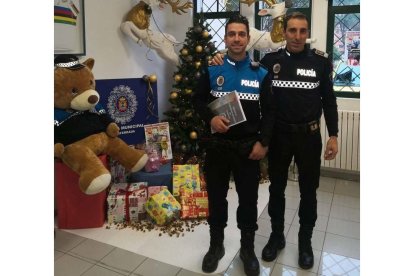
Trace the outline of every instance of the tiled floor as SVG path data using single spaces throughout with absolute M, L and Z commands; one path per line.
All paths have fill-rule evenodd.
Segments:
M 301 276 L 310 275 L 360 275 L 360 186 L 358 182 L 332 178 L 321 177 L 320 186 L 318 190 L 318 216 L 312 240 L 315 258 L 315 266 L 309 270 L 303 270 L 298 267 L 297 260 L 297 247 L 298 241 L 297 234 L 299 227 L 298 209 L 300 196 L 297 182 L 289 181 L 286 193 L 285 233 L 287 241 L 286 247 L 278 255 L 277 259 L 273 262 L 265 262 L 260 259 L 262 249 L 265 245 L 270 234 L 270 220 L 266 207 L 258 219 L 259 229 L 256 233 L 255 250 L 261 264 L 261 276 L 293 275 Z M 158 276 L 191 276 L 200 274 L 151 259 L 113 246 L 56 229 L 54 263 L 55 276 L 68 275 L 73 276 L 82 275 L 86 276 L 127 275 Z M 244 275 L 242 263 L 237 253 L 232 262 L 225 272 L 217 275 Z M 206 253 L 200 251 L 200 255 Z M 239 244 L 233 245 L 239 247 Z

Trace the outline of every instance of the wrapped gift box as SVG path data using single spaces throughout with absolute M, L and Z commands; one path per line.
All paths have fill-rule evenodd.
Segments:
M 169 191 L 163 188 L 158 194 L 153 195 L 149 197 L 145 205 L 145 208 L 150 218 L 158 225 L 164 225 L 178 218 L 179 218 L 180 212 L 181 207 L 179 203 Z
M 197 164 L 193 165 L 188 164 L 184 165 L 173 165 L 173 195 L 178 197 L 180 194 L 180 189 L 185 188 L 188 192 L 195 191 L 200 191 L 200 186 L 199 165 Z
M 156 172 L 151 172 L 139 171 L 134 173 L 130 173 L 128 177 L 128 182 L 146 182 L 148 183 L 148 187 L 153 186 L 167 186 L 170 192 L 171 191 L 172 193 L 172 174 L 171 163 L 169 162 L 159 167 L 161 168 Z
M 79 187 L 79 176 L 77 174 L 61 161 L 55 161 L 55 187 L 57 208 L 58 224 L 58 228 L 63 229 L 72 229 L 91 228 L 102 227 L 105 222 L 106 210 L 106 203 L 107 191 L 105 190 L 97 194 L 91 195 L 84 194 Z M 105 155 L 98 156 L 103 164 L 108 168 L 107 156 Z
M 208 196 L 206 191 L 189 192 L 183 189 L 181 191 L 180 201 L 181 207 L 180 216 L 182 219 L 195 218 L 204 218 L 208 217 L 209 213 L 208 204 Z
M 146 216 L 144 205 L 147 199 L 147 183 L 143 182 L 137 182 L 133 183 L 120 183 L 112 185 L 107 198 L 108 212 L 108 223 L 137 222 L 147 217 Z
M 167 189 L 168 191 L 168 187 L 166 186 L 150 186 L 146 188 L 148 189 L 147 190 L 148 198 L 155 194 L 157 194 L 163 189 Z
M 111 183 L 126 183 L 127 181 L 127 176 L 128 174 L 124 166 L 123 166 L 117 161 L 111 158 L 109 158 L 109 162 L 111 174 Z

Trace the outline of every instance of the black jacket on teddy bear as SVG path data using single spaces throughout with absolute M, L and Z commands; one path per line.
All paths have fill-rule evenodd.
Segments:
M 96 133 L 105 132 L 108 125 L 113 121 L 100 104 L 97 104 L 94 109 L 85 111 L 71 110 L 65 110 L 57 108 L 54 109 L 54 143 L 61 143 L 66 146 Z

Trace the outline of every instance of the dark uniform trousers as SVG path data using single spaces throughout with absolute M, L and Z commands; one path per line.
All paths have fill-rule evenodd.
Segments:
M 229 187 L 229 182 L 232 171 L 239 200 L 239 204 L 237 210 L 237 227 L 243 231 L 255 231 L 258 229 L 257 222 L 257 212 L 258 188 L 260 177 L 260 172 L 259 161 L 248 159 L 248 153 L 241 154 L 234 150 L 221 147 L 222 148 L 211 148 L 207 149 L 206 159 L 205 163 L 206 169 L 206 179 L 209 203 L 209 213 L 208 222 L 211 228 L 223 229 L 227 226 L 228 214 L 228 203 L 226 198 Z
M 269 189 L 270 197 L 268 209 L 272 224 L 272 230 L 283 229 L 284 224 L 285 202 L 285 191 L 287 183 L 289 166 L 293 156 L 298 168 L 299 176 L 300 199 L 299 214 L 299 222 L 301 226 L 305 226 L 314 227 L 317 217 L 317 206 L 316 191 L 319 185 L 322 143 L 319 129 L 313 133 L 305 132 L 291 132 L 276 129 L 270 145 L 269 144 L 268 164 L 269 176 L 271 183 Z

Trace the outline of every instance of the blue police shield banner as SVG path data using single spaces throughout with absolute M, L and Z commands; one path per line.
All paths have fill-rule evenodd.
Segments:
M 96 89 L 100 96 L 100 102 L 114 121 L 120 128 L 120 133 L 119 137 L 124 140 L 127 144 L 132 145 L 140 144 L 145 142 L 144 125 L 158 123 L 158 115 L 157 92 L 156 83 L 150 83 L 145 81 L 141 78 L 129 78 L 127 79 L 114 79 L 96 80 Z

